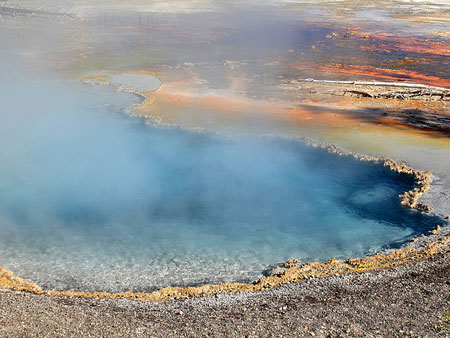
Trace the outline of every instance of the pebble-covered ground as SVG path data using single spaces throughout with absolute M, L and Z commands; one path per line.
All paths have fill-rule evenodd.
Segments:
M 0 336 L 16 337 L 31 336 L 46 337 L 69 336 L 146 336 L 244 337 L 271 336 L 298 337 L 305 336 L 331 337 L 350 336 L 355 337 L 398 336 L 429 337 L 450 336 L 450 252 L 436 255 L 426 261 L 412 262 L 396 268 L 320 279 L 311 279 L 304 283 L 285 286 L 275 290 L 251 294 L 246 293 L 152 303 L 123 300 L 102 300 L 44 296 L 8 291 L 0 292 Z

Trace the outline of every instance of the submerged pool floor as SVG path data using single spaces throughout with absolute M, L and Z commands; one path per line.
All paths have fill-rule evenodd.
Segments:
M 398 194 L 410 189 L 414 183 L 410 177 L 397 175 L 380 164 L 361 162 L 351 157 L 337 156 L 295 141 L 250 137 L 225 138 L 175 129 L 148 127 L 141 120 L 125 117 L 123 109 L 138 101 L 132 94 L 116 93 L 113 89 L 51 82 L 44 85 L 37 83 L 18 83 L 0 88 L 5 94 L 0 106 L 0 264 L 22 277 L 32 280 L 44 288 L 91 291 L 148 291 L 169 285 L 190 285 L 252 280 L 261 276 L 263 271 L 280 262 L 297 257 L 307 260 L 325 260 L 332 257 L 345 258 L 372 254 L 383 248 L 397 246 L 409 238 L 435 226 L 433 218 L 400 206 Z M 18 93 L 29 100 L 18 99 Z

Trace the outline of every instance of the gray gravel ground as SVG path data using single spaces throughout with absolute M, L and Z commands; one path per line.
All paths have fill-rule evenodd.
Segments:
M 309 336 L 328 337 L 351 336 L 367 337 L 384 336 L 444 337 L 450 335 L 450 253 L 437 255 L 425 261 L 409 263 L 398 268 L 320 279 L 311 279 L 304 283 L 285 286 L 275 290 L 251 294 L 244 293 L 183 300 L 174 300 L 158 303 L 150 303 L 125 300 L 94 300 L 76 298 L 43 296 L 7 291 L 0 292 L 0 335 L 13 337 L 32 336 L 46 337 L 67 336 L 146 336 L 240 337 L 273 336 L 296 337 Z

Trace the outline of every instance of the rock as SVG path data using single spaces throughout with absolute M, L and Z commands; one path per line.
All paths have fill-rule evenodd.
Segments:
M 270 276 L 279 276 L 283 274 L 286 270 L 286 268 L 279 266 L 274 267 L 270 272 L 269 271 Z
M 436 228 L 431 231 L 431 234 L 436 235 L 440 233 L 441 229 L 440 225 L 437 225 Z
M 291 268 L 298 267 L 300 264 L 300 259 L 298 258 L 294 259 L 290 259 L 286 262 L 283 265 L 284 268 Z

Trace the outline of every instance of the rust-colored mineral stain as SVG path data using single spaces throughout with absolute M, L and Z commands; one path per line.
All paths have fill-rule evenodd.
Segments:
M 258 113 L 261 117 L 275 114 L 280 111 L 280 106 L 285 109 L 286 104 L 279 102 L 275 103 L 266 101 L 249 98 L 243 95 L 237 94 L 233 88 L 227 90 L 222 93 L 217 93 L 199 88 L 186 86 L 186 83 L 181 83 L 177 81 L 166 83 L 165 82 L 157 92 L 143 93 L 146 98 L 142 104 L 137 107 L 137 112 L 143 116 L 154 116 L 162 118 L 164 122 L 171 122 L 179 125 L 177 119 L 184 119 L 181 117 L 176 117 L 178 111 L 180 115 L 185 115 L 189 113 L 191 117 L 196 116 L 200 118 L 213 115 L 222 120 L 235 120 L 251 114 Z M 237 79 L 238 84 L 232 81 L 232 85 L 236 85 L 243 86 Z
M 319 128 L 351 130 L 355 128 L 376 129 L 380 132 L 387 131 L 389 126 L 400 127 L 399 132 L 408 132 L 412 135 L 418 133 L 422 134 L 427 133 L 434 138 L 440 137 L 439 132 L 422 124 L 417 125 L 405 119 L 407 109 L 421 111 L 424 117 L 429 113 L 447 116 L 449 103 L 435 101 L 358 98 L 347 96 L 334 96 L 325 93 L 330 89 L 330 85 L 312 84 L 303 84 L 297 89 L 293 87 L 301 95 L 307 95 L 304 99 L 279 101 L 249 98 L 242 95 L 236 95 L 231 91 L 224 94 L 217 94 L 207 91 L 201 94 L 194 90 L 189 90 L 177 83 L 166 83 L 156 92 L 143 93 L 146 98 L 136 111 L 139 115 L 150 118 L 155 117 L 162 123 L 178 125 L 183 125 L 188 128 L 202 128 L 217 131 L 227 128 L 238 128 L 253 121 L 252 128 L 258 128 L 258 122 L 264 121 L 273 121 L 273 123 L 261 123 L 262 132 L 285 131 L 288 135 L 293 129 L 311 126 Z M 386 114 L 372 113 L 366 109 L 386 111 Z M 309 95 L 304 94 L 313 89 L 316 93 Z
M 450 79 L 430 75 L 426 75 L 422 73 L 414 71 L 383 68 L 371 66 L 335 64 L 328 64 L 324 65 L 300 62 L 302 63 L 291 64 L 292 67 L 299 69 L 306 70 L 310 69 L 319 71 L 323 73 L 327 73 L 357 75 L 352 78 L 358 79 L 362 76 L 365 77 L 389 80 L 400 81 L 414 83 L 421 83 L 436 86 L 450 88 Z
M 351 30 L 352 35 L 362 37 L 369 42 L 369 45 L 362 45 L 361 48 L 365 50 L 376 51 L 383 51 L 386 49 L 390 51 L 398 51 L 414 53 L 427 54 L 445 56 L 450 56 L 450 43 L 441 41 L 431 41 L 427 39 L 406 37 L 385 32 L 377 32 L 373 33 L 356 29 Z

